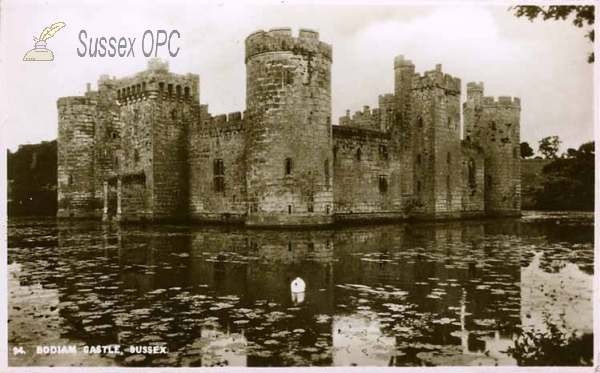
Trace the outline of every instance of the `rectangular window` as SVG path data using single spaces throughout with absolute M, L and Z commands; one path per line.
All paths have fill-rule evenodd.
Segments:
M 388 155 L 387 148 L 385 145 L 380 145 L 379 148 L 379 154 L 381 158 L 381 159 L 386 160 L 388 159 Z
M 386 193 L 387 191 L 388 186 L 387 181 L 387 176 L 380 175 L 379 178 L 379 189 L 380 193 Z
M 214 188 L 215 192 L 224 192 L 225 188 L 224 175 L 224 168 L 223 161 L 222 159 L 218 159 L 214 161 L 214 168 L 213 172 L 214 176 Z

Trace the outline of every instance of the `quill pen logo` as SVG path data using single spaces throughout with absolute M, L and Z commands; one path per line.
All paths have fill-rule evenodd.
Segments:
M 46 48 L 47 43 L 46 41 L 52 37 L 55 33 L 67 25 L 63 22 L 57 22 L 48 27 L 43 30 L 39 38 L 34 37 L 35 44 L 35 48 L 27 52 L 22 61 L 54 61 L 54 56 L 52 51 Z

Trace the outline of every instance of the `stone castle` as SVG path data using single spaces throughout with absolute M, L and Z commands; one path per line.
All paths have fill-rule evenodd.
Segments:
M 58 216 L 127 221 L 181 220 L 243 223 L 249 226 L 325 225 L 340 221 L 414 218 L 435 219 L 520 214 L 520 99 L 509 97 L 485 97 L 482 83 L 467 83 L 467 100 L 462 106 L 463 123 L 461 132 L 461 80 L 443 73 L 440 65 L 422 75 L 415 73 L 415 64 L 399 55 L 394 62 L 394 93 L 379 95 L 379 108 L 371 109 L 367 106 L 353 115 L 348 110 L 335 126 L 331 119 L 331 80 L 332 46 L 319 40 L 319 33 L 302 28 L 296 37 L 287 27 L 252 33 L 245 41 L 246 87 L 246 111 L 213 116 L 206 105 L 201 105 L 199 75 L 170 73 L 167 63 L 150 59 L 147 70 L 123 79 L 100 77 L 97 91 L 87 90 L 84 96 L 60 98 L 57 103 L 59 120 L 58 155 Z

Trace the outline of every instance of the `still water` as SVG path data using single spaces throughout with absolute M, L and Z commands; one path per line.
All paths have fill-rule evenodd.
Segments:
M 522 219 L 406 224 L 295 231 L 249 230 L 234 227 L 138 226 L 109 226 L 98 223 L 23 219 L 9 221 L 8 235 L 9 317 L 9 361 L 10 365 L 163 366 L 350 366 L 517 365 L 517 361 L 506 350 L 513 345 L 519 330 L 544 333 L 550 323 L 558 325 L 562 332 L 579 337 L 592 334 L 593 262 L 593 214 L 553 213 L 527 213 Z M 78 354 L 43 355 L 35 353 L 36 346 L 78 345 Z M 82 354 L 83 346 L 119 345 L 123 354 Z M 130 346 L 164 346 L 168 354 L 150 354 L 129 351 Z M 306 282 L 305 294 L 292 295 L 289 283 L 298 276 Z M 28 353 L 13 356 L 13 347 L 23 347 Z

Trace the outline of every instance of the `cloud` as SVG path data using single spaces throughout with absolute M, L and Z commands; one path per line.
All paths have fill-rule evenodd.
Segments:
M 376 106 L 378 94 L 393 93 L 393 58 L 401 53 L 415 62 L 417 72 L 432 70 L 440 62 L 445 72 L 462 79 L 463 86 L 469 81 L 485 81 L 486 94 L 517 96 L 522 99 L 522 138 L 535 145 L 542 136 L 559 135 L 568 147 L 574 147 L 592 138 L 593 98 L 593 69 L 584 61 L 592 46 L 583 39 L 583 31 L 565 22 L 530 22 L 515 17 L 507 11 L 507 6 L 452 6 L 328 5 L 250 4 L 235 2 L 210 2 L 201 4 L 184 2 L 140 4 L 127 0 L 110 3 L 36 2 L 7 2 L 1 15 L 3 71 L 2 81 L 7 83 L 1 92 L 3 123 L 8 128 L 8 146 L 54 138 L 57 133 L 56 101 L 59 97 L 83 94 L 86 82 L 95 82 L 104 72 L 121 78 L 146 68 L 145 58 L 82 58 L 77 56 L 79 30 L 85 29 L 90 37 L 107 36 L 137 37 L 139 44 L 146 29 L 178 29 L 182 35 L 179 56 L 169 59 L 172 72 L 182 73 L 193 72 L 201 75 L 201 101 L 210 105 L 213 114 L 245 110 L 245 90 L 244 39 L 254 30 L 283 26 L 319 29 L 322 40 L 333 45 L 332 87 L 333 119 L 343 115 L 346 109 L 359 110 L 364 105 Z M 67 22 L 67 26 L 56 34 L 49 45 L 57 57 L 53 63 L 38 65 L 21 62 L 24 53 L 33 47 L 31 37 L 47 25 L 59 21 Z

